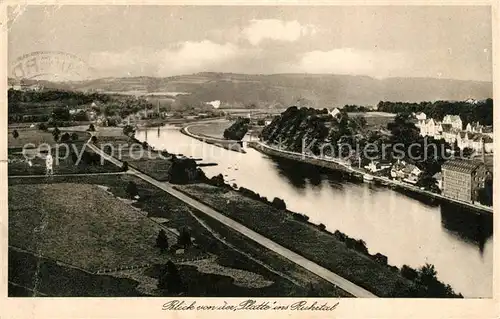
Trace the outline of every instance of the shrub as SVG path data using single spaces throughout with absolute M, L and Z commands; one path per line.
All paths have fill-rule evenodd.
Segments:
M 74 141 L 78 140 L 79 137 L 77 133 L 73 132 L 71 135 L 71 140 Z
M 129 136 L 133 135 L 134 132 L 135 134 L 135 129 L 130 125 L 126 125 L 123 129 L 123 134 L 127 136 Z
M 96 131 L 95 128 L 94 124 L 90 124 L 88 129 L 86 130 L 89 131 Z
M 57 126 L 56 126 L 52 132 L 52 136 L 53 135 L 55 141 L 57 142 L 59 138 L 61 132 Z
M 129 182 L 126 189 L 127 193 L 130 197 L 136 197 L 134 196 L 138 195 L 138 191 L 136 183 L 132 181 L 129 181 Z
M 347 236 L 343 233 L 337 230 L 334 233 L 335 238 L 340 241 L 345 242 L 347 238 Z
M 47 131 L 48 129 L 47 125 L 45 124 L 47 123 L 42 123 L 44 122 L 38 124 L 38 129 L 43 131 Z
M 373 256 L 373 257 L 377 262 L 383 265 L 387 265 L 388 261 L 388 257 L 380 253 L 378 253 Z
M 12 133 L 13 136 L 16 140 L 19 136 L 19 134 L 17 130 L 14 130 Z
M 178 242 L 177 244 L 182 247 L 186 248 L 192 245 L 191 238 L 191 236 L 189 232 L 185 227 L 184 229 L 182 229 L 178 238 Z
M 319 230 L 324 231 L 326 230 L 326 226 L 322 223 L 321 222 L 318 226 Z
M 95 144 L 97 142 L 97 138 L 95 135 L 91 137 L 91 142 Z
M 71 138 L 70 134 L 66 132 L 66 133 L 63 134 L 60 139 L 61 142 L 66 142 L 70 140 Z
M 403 265 L 400 272 L 402 276 L 412 281 L 414 281 L 418 276 L 418 272 L 414 269 L 409 266 L 405 265 Z
M 122 165 L 122 171 L 124 171 L 124 172 L 128 170 L 128 162 L 124 161 Z
M 298 221 L 303 222 L 307 222 L 309 219 L 310 218 L 306 215 L 305 214 L 293 213 L 293 218 Z
M 282 210 L 286 210 L 286 205 L 283 199 L 282 199 L 275 197 L 272 202 L 272 206 L 278 209 Z
M 158 279 L 158 288 L 160 289 L 167 290 L 173 293 L 178 293 L 184 290 L 184 287 L 180 276 L 177 268 L 173 262 L 168 261 L 166 265 L 162 270 Z
M 166 233 L 162 228 L 159 232 L 159 233 L 156 240 L 156 247 L 159 247 L 163 253 L 165 251 L 168 249 L 168 239 L 166 235 Z

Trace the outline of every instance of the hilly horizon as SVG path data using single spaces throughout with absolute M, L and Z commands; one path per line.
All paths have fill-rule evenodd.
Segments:
M 130 91 L 153 92 L 186 92 L 190 95 L 181 97 L 188 103 L 194 103 L 220 100 L 222 104 L 231 107 L 286 107 L 293 104 L 318 108 L 340 107 L 351 104 L 373 106 L 380 101 L 417 102 L 423 101 L 481 99 L 491 98 L 493 89 L 492 82 L 415 77 L 409 78 L 398 77 L 379 79 L 367 76 L 357 75 L 317 74 L 284 73 L 280 74 L 253 74 L 203 72 L 191 74 L 166 77 L 151 77 L 147 76 L 127 77 L 109 77 L 82 81 L 60 82 L 26 80 L 27 83 L 39 83 L 47 88 L 71 90 L 82 90 L 124 92 Z M 9 78 L 9 84 L 17 80 Z

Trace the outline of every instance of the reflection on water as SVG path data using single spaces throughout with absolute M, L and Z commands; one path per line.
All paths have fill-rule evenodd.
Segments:
M 344 174 L 290 161 L 271 158 L 252 149 L 246 149 L 246 154 L 230 151 L 203 143 L 183 135 L 175 128 L 163 127 L 158 138 L 157 129 L 152 130 L 148 136 L 148 143 L 158 149 L 167 148 L 169 151 L 199 158 L 206 162 L 216 162 L 219 166 L 203 167 L 204 172 L 210 177 L 222 173 L 227 181 L 252 190 L 270 199 L 277 197 L 282 198 L 290 210 L 306 214 L 312 223 L 323 223 L 329 231 L 339 230 L 356 239 L 364 239 L 371 254 L 379 252 L 387 256 L 390 264 L 400 267 L 405 264 L 418 268 L 426 263 L 434 264 L 440 280 L 450 285 L 457 291 L 468 297 L 492 297 L 493 251 L 492 228 L 491 216 L 480 216 L 463 208 L 442 204 L 424 197 L 372 184 L 351 180 Z M 145 139 L 144 132 L 138 132 L 137 136 L 139 140 Z
M 471 211 L 450 203 L 441 204 L 441 221 L 443 226 L 449 233 L 459 237 L 459 238 L 477 246 L 482 256 L 483 254 L 486 241 L 492 237 L 493 233 L 493 219 L 491 215 Z

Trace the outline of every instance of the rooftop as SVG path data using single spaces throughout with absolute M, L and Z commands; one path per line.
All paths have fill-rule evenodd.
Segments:
M 481 162 L 476 160 L 470 160 L 454 159 L 446 162 L 442 165 L 442 170 L 451 170 L 466 173 L 471 173 L 479 167 L 480 166 L 485 164 Z

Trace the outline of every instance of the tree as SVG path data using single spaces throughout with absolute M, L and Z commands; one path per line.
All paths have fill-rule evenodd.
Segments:
M 95 124 L 90 124 L 88 129 L 86 130 L 89 131 L 96 131 L 94 125 Z
M 19 136 L 19 134 L 17 130 L 14 130 L 12 133 L 13 136 L 16 140 Z
M 191 236 L 189 232 L 186 228 L 183 228 L 178 238 L 178 245 L 182 247 L 186 248 L 192 245 L 191 238 Z
M 129 182 L 126 189 L 127 193 L 130 197 L 136 197 L 134 196 L 138 195 L 138 191 L 136 183 L 132 181 L 129 181 Z
M 97 138 L 95 135 L 91 137 L 91 142 L 95 144 L 97 142 Z
M 418 276 L 418 272 L 414 269 L 409 266 L 405 265 L 403 265 L 401 269 L 401 275 L 406 278 L 412 281 L 416 280 Z
M 128 162 L 126 161 L 124 161 L 122 165 L 122 171 L 124 171 L 124 172 L 128 170 Z
M 168 249 L 168 239 L 166 233 L 163 229 L 161 229 L 158 234 L 156 241 L 156 247 L 159 247 L 163 253 L 165 251 Z
M 225 139 L 236 140 L 241 140 L 246 134 L 249 128 L 250 119 L 248 118 L 238 118 L 236 122 L 224 131 L 223 135 Z
M 70 134 L 66 132 L 67 133 L 64 133 L 61 137 L 60 141 L 62 142 L 66 142 L 70 140 L 71 138 Z
M 45 123 L 42 123 L 38 124 L 38 129 L 43 131 L 47 131 L 48 128 L 46 124 Z
M 64 107 L 58 107 L 53 110 L 52 115 L 53 120 L 58 121 L 69 121 L 71 117 L 69 112 L 68 108 Z
M 88 121 L 89 119 L 87 113 L 84 111 L 79 111 L 79 112 L 73 115 L 73 120 L 76 121 Z
M 174 263 L 169 260 L 163 268 L 160 274 L 158 282 L 158 288 L 171 292 L 176 293 L 182 292 L 184 289 L 183 283 L 178 270 Z
M 135 129 L 130 125 L 126 125 L 123 129 L 123 134 L 127 136 L 130 136 L 134 134 L 135 133 Z
M 59 138 L 61 132 L 58 128 L 57 125 L 52 132 L 52 134 L 54 138 L 55 141 L 57 142 Z
M 469 158 L 474 152 L 475 151 L 471 148 L 465 147 L 466 148 L 462 149 L 462 158 Z
M 286 204 L 283 199 L 282 199 L 275 197 L 272 202 L 272 206 L 276 208 L 281 210 L 285 210 L 286 208 Z
M 438 185 L 437 187 L 437 182 L 435 178 L 425 172 L 424 172 L 420 178 L 419 179 L 416 185 L 420 187 L 424 187 L 427 190 L 434 192 L 438 192 L 440 191 Z
M 73 132 L 71 135 L 71 140 L 74 141 L 78 140 L 78 138 L 79 138 L 77 133 Z

